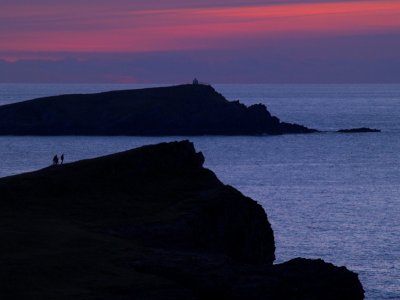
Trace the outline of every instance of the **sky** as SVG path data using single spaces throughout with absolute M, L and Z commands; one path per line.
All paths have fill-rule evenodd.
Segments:
M 174 0 L 165 1 L 153 0 L 0 0 L 0 82 L 67 83 L 172 83 L 189 82 L 195 77 L 210 83 L 400 83 L 400 0 L 366 0 L 350 1 L 310 0 L 255 1 L 247 0 L 212 1 Z

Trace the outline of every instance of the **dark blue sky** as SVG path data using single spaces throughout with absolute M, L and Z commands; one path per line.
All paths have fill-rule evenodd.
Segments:
M 400 83 L 400 0 L 342 1 L 190 1 L 120 0 L 111 1 L 101 0 L 77 0 L 63 1 L 59 0 L 17 1 L 3 0 L 0 15 L 0 82 L 142 82 L 169 83 L 184 82 L 195 76 L 211 83 L 362 83 Z

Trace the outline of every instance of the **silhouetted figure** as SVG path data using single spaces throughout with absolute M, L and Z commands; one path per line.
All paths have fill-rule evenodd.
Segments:
M 57 165 L 59 162 L 58 156 L 56 154 L 53 158 L 53 165 Z
M 64 154 L 62 154 L 60 158 L 61 162 L 62 165 L 64 161 Z
M 199 82 L 197 78 L 194 78 L 193 82 L 191 83 L 194 85 L 199 85 Z

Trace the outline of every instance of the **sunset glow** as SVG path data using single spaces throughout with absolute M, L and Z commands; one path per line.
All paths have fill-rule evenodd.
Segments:
M 138 10 L 131 8 L 127 9 L 117 5 L 108 7 L 83 4 L 65 5 L 36 5 L 32 7 L 24 6 L 17 7 L 7 6 L 0 11 L 1 23 L 8 29 L 0 31 L 1 46 L 0 51 L 54 51 L 85 52 L 89 51 L 102 52 L 126 52 L 159 51 L 185 49 L 217 48 L 237 45 L 241 38 L 267 38 L 271 36 L 283 37 L 293 35 L 319 35 L 365 33 L 400 30 L 400 1 L 357 1 L 350 2 L 277 4 L 257 6 L 207 8 L 146 9 Z
M 228 2 L 220 0 L 198 2 L 191 0 L 174 0 L 160 3 L 155 0 L 116 0 L 112 2 L 104 0 L 91 1 L 85 0 L 55 1 L 39 0 L 34 3 L 25 0 L 17 1 L 3 0 L 0 13 L 0 60 L 4 65 L 0 70 L 0 80 L 22 80 L 21 73 L 26 74 L 27 78 L 44 78 L 51 81 L 59 64 L 65 60 L 72 60 L 62 68 L 80 73 L 84 62 L 93 63 L 92 69 L 100 68 L 101 72 L 92 72 L 79 80 L 111 80 L 116 82 L 159 80 L 149 74 L 138 74 L 152 70 L 155 75 L 171 69 L 172 62 L 177 69 L 180 64 L 180 70 L 171 81 L 179 80 L 185 76 L 200 72 L 216 74 L 216 67 L 221 75 L 215 75 L 216 80 L 253 81 L 257 78 L 267 76 L 268 80 L 280 78 L 277 72 L 282 72 L 282 80 L 296 80 L 289 76 L 287 70 L 296 69 L 301 80 L 310 76 L 319 80 L 320 76 L 310 69 L 319 64 L 327 64 L 319 69 L 328 74 L 333 74 L 342 80 L 351 70 L 356 78 L 374 78 L 376 70 L 382 70 L 387 78 L 393 78 L 392 74 L 400 62 L 400 0 L 335 1 L 323 0 L 289 0 L 282 2 L 270 0 L 233 0 Z M 269 71 L 272 64 L 276 73 L 264 75 L 265 66 Z M 251 80 L 246 70 L 249 65 L 253 65 Z M 42 67 L 27 67 L 25 60 Z M 234 76 L 227 71 L 231 69 L 242 74 Z M 192 69 L 186 70 L 188 64 L 192 64 Z M 353 69 L 348 70 L 350 64 L 355 64 Z M 40 70 L 40 75 L 32 75 Z M 75 75 L 67 78 L 75 80 Z M 340 67 L 335 73 L 331 70 Z M 117 67 L 120 62 L 124 67 Z M 358 59 L 369 59 L 362 62 Z M 54 71 L 46 71 L 54 67 Z

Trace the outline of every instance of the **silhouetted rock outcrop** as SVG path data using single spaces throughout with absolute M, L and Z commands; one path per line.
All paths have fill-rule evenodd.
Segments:
M 262 207 L 230 186 L 223 185 L 210 170 L 203 168 L 204 156 L 194 150 L 193 144 L 186 141 L 148 146 L 104 157 L 68 164 L 49 167 L 38 171 L 0 179 L 0 236 L 1 240 L 0 299 L 299 299 L 363 299 L 363 289 L 356 275 L 343 267 L 339 268 L 319 260 L 296 259 L 280 265 L 273 265 L 275 248 L 273 232 Z
M 299 125 L 280 122 L 278 118 L 272 116 L 264 105 L 259 104 L 248 107 L 236 101 L 230 102 L 210 86 L 204 85 L 182 85 L 178 86 L 107 92 L 95 94 L 86 94 L 66 95 L 42 98 L 6 105 L 0 107 L 0 135 L 135 135 L 139 136 L 150 135 L 252 135 L 265 134 L 308 133 L 317 131 Z
M 376 132 L 380 132 L 382 131 L 378 129 L 374 129 L 363 127 L 362 128 L 344 129 L 339 130 L 336 132 L 343 133 L 361 133 Z

